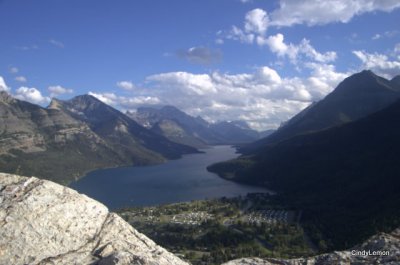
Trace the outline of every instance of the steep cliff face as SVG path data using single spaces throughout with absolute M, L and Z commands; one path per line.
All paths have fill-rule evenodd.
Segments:
M 133 164 L 133 161 L 125 161 L 117 156 L 109 144 L 90 129 L 88 125 L 72 117 L 62 110 L 54 108 L 54 104 L 49 108 L 45 108 L 23 101 L 14 98 L 5 92 L 0 92 L 0 168 L 2 172 L 25 174 L 32 174 L 41 178 L 46 178 L 61 183 L 68 183 L 78 176 L 82 176 L 84 172 L 98 168 L 127 164 Z
M 101 265 L 110 264 L 153 264 L 168 265 L 173 264 L 181 265 L 188 264 L 181 260 L 138 232 L 114 213 L 109 213 L 105 206 L 75 191 L 49 181 L 8 174 L 0 173 L 0 264 L 97 264 Z
M 64 146 L 80 138 L 84 139 L 85 143 L 93 146 L 105 144 L 97 135 L 90 131 L 89 127 L 85 124 L 74 119 L 65 113 L 55 109 L 48 109 L 23 101 L 14 98 L 4 91 L 0 93 L 0 155 L 7 154 L 13 151 L 18 151 L 26 153 L 42 152 L 50 149 L 54 146 Z

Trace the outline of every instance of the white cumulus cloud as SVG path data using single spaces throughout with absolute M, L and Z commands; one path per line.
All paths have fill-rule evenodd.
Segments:
M 330 51 L 323 53 L 318 52 L 310 43 L 310 41 L 304 38 L 299 44 L 285 43 L 283 34 L 279 33 L 275 35 L 272 35 L 265 39 L 260 36 L 257 41 L 259 45 L 267 45 L 271 51 L 276 54 L 280 57 L 288 57 L 292 63 L 297 63 L 300 57 L 304 57 L 309 60 L 311 60 L 322 63 L 327 63 L 332 62 L 336 60 L 337 56 L 336 52 Z
M 245 31 L 249 33 L 251 32 L 255 33 L 259 35 L 264 35 L 266 32 L 268 27 L 269 19 L 266 11 L 263 10 L 259 8 L 250 11 L 246 14 L 245 19 L 245 23 L 244 27 Z
M 236 26 L 232 26 L 232 28 L 226 37 L 228 39 L 239 40 L 240 42 L 252 44 L 256 37 L 255 34 L 251 33 L 246 33 L 241 29 Z
M 4 79 L 1 75 L 0 78 L 0 91 L 9 91 L 10 89 L 6 84 Z
M 118 104 L 118 96 L 113 93 L 98 93 L 90 91 L 89 90 L 88 94 L 95 97 L 101 101 L 109 105 L 113 106 L 117 106 Z
M 391 38 L 397 36 L 400 32 L 397 30 L 389 30 L 391 31 L 386 31 L 382 33 L 378 33 L 374 35 L 371 39 L 373 40 L 377 40 L 383 38 Z
M 287 57 L 292 63 L 297 64 L 299 59 L 304 59 L 311 60 L 322 63 L 327 63 L 335 61 L 337 57 L 336 51 L 328 51 L 324 53 L 319 52 L 311 45 L 310 40 L 304 38 L 299 44 L 285 43 L 283 33 L 278 33 L 274 35 L 266 36 L 266 33 L 269 26 L 272 25 L 267 12 L 259 8 L 249 11 L 245 16 L 244 25 L 243 29 L 233 25 L 231 29 L 225 36 L 225 38 L 239 41 L 243 43 L 251 44 L 255 43 L 260 46 L 268 46 L 271 52 L 275 53 L 279 57 Z M 222 31 L 217 31 L 218 40 L 221 40 Z
M 49 42 L 51 44 L 54 46 L 58 47 L 59 48 L 64 48 L 65 46 L 63 42 L 53 39 L 50 39 Z
M 400 74 L 400 57 L 390 59 L 388 55 L 376 53 L 369 53 L 365 51 L 361 50 L 357 50 L 352 52 L 362 63 L 362 69 L 368 69 L 379 75 L 383 76 L 387 78 L 391 78 L 395 76 Z M 397 45 L 394 49 L 396 50 Z
M 26 77 L 22 76 L 18 76 L 14 78 L 16 79 L 15 80 L 22 83 L 28 82 L 27 81 Z
M 259 44 L 262 45 L 266 44 L 269 47 L 272 52 L 277 54 L 277 55 L 282 57 L 286 56 L 290 58 L 291 60 L 295 60 L 297 56 L 298 51 L 298 47 L 297 47 L 292 44 L 286 44 L 284 41 L 284 35 L 280 33 L 278 33 L 278 34 L 270 36 L 266 39 L 259 38 Z
M 264 36 L 268 28 L 269 22 L 269 18 L 267 12 L 259 8 L 250 11 L 246 13 L 245 18 L 244 24 L 244 28 L 242 29 L 236 26 L 232 26 L 230 32 L 226 36 L 226 38 L 240 41 L 244 43 L 252 43 L 256 40 L 257 36 Z M 219 31 L 216 35 L 222 35 Z M 222 38 L 217 38 L 220 39 Z
M 43 96 L 39 90 L 35 88 L 23 87 L 21 87 L 16 90 L 16 92 L 15 97 L 21 100 L 27 101 L 36 104 L 45 104 L 49 102 L 51 98 Z
M 279 84 L 282 82 L 281 78 L 277 72 L 273 69 L 267 66 L 265 66 L 259 68 L 257 77 L 262 81 L 266 82 L 267 83 Z
M 135 86 L 134 85 L 131 81 L 120 81 L 116 83 L 117 87 L 121 88 L 125 90 L 130 90 L 134 89 Z
M 276 70 L 268 66 L 259 67 L 252 73 L 229 74 L 216 71 L 209 74 L 196 74 L 185 72 L 175 72 L 165 73 L 149 76 L 147 80 L 148 89 L 143 89 L 142 93 L 152 93 L 148 96 L 159 98 L 159 105 L 174 105 L 192 115 L 199 115 L 210 121 L 243 119 L 250 123 L 255 128 L 260 129 L 275 128 L 279 126 L 280 122 L 286 120 L 311 103 L 324 97 L 341 81 L 351 73 L 338 73 L 333 65 L 316 62 L 306 65 L 311 71 L 309 77 L 301 78 L 282 78 Z
M 193 116 L 199 115 L 209 121 L 230 120 L 242 119 L 249 123 L 253 128 L 261 130 L 278 127 L 284 121 L 296 114 L 315 100 L 319 100 L 328 94 L 341 81 L 351 73 L 338 73 L 333 65 L 316 62 L 305 65 L 311 71 L 308 77 L 301 78 L 297 77 L 287 78 L 280 76 L 276 70 L 268 66 L 257 67 L 253 72 L 232 74 L 215 71 L 207 74 L 196 74 L 188 72 L 171 72 L 152 75 L 146 78 L 145 87 L 139 87 L 131 91 L 131 96 L 119 96 L 114 93 L 89 93 L 104 102 L 124 110 L 134 110 L 139 106 L 164 105 L 173 105 Z
M 342 81 L 347 77 L 354 73 L 352 72 L 337 72 L 334 66 L 330 64 L 311 63 L 307 63 L 306 66 L 307 68 L 311 69 L 311 75 L 307 78 L 303 82 L 312 96 L 313 100 L 317 100 L 321 99 L 328 94 Z
M 396 54 L 400 54 L 400 43 L 397 43 L 395 46 L 394 51 Z
M 13 74 L 15 74 L 19 72 L 19 69 L 16 67 L 11 67 L 10 69 L 9 67 L 9 72 Z
M 73 90 L 71 89 L 65 88 L 59 85 L 55 85 L 57 86 L 50 86 L 49 85 L 48 90 L 50 93 L 50 97 L 56 97 L 63 94 L 69 94 L 73 93 Z
M 355 16 L 368 12 L 379 11 L 389 12 L 400 7 L 400 2 L 396 0 L 335 0 L 331 1 L 311 0 L 305 0 L 301 1 L 295 0 L 279 0 L 279 8 L 273 11 L 270 15 L 271 20 L 270 24 L 274 26 L 291 26 L 297 24 L 305 24 L 310 26 L 327 24 L 336 22 L 347 23 Z
M 147 77 L 147 81 L 152 81 L 163 85 L 166 89 L 171 88 L 178 88 L 182 92 L 191 95 L 203 95 L 217 92 L 215 87 L 209 75 L 205 74 L 193 74 L 186 72 L 171 72 L 169 73 L 165 73 L 154 75 Z
M 89 95 L 91 95 L 95 97 L 101 101 L 109 105 L 119 108 L 123 110 L 127 110 L 134 109 L 141 106 L 156 105 L 160 103 L 161 102 L 157 97 L 149 96 L 135 96 L 129 97 L 123 96 L 119 96 L 114 93 L 103 93 L 89 92 Z

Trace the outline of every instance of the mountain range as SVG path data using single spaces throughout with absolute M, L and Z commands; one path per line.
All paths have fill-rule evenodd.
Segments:
M 226 121 L 214 123 L 210 123 L 199 117 L 193 117 L 172 106 L 165 106 L 161 108 L 144 107 L 138 108 L 136 112 L 128 112 L 127 115 L 145 127 L 175 142 L 200 148 L 210 145 L 233 144 L 243 144 L 252 142 L 267 134 L 271 131 L 260 133 L 250 128 L 246 122 L 242 121 Z
M 245 154 L 237 159 L 212 165 L 209 170 L 231 180 L 269 187 L 278 192 L 280 200 L 303 212 L 302 221 L 304 226 L 313 239 L 322 248 L 341 249 L 349 247 L 379 231 L 389 231 L 400 224 L 399 196 L 400 184 L 400 91 L 399 76 L 389 81 L 369 71 L 364 71 L 347 78 L 330 94 L 326 98 L 302 111 L 274 133 L 244 149 Z
M 69 100 L 60 100 L 53 98 L 48 107 L 44 108 L 40 106 L 14 98 L 6 92 L 0 92 L 0 169 L 6 173 L 31 174 L 65 184 L 81 176 L 86 172 L 94 169 L 127 165 L 146 165 L 164 162 L 168 159 L 177 159 L 183 154 L 200 152 L 196 149 L 218 144 L 235 144 L 248 143 L 260 138 L 261 134 L 249 127 L 245 122 L 239 121 L 211 124 L 200 117 L 193 117 L 172 106 L 166 106 L 160 109 L 150 108 L 139 108 L 136 113 L 123 113 L 92 96 L 86 95 L 77 96 Z
M 312 104 L 271 134 L 240 149 L 244 154 L 237 159 L 212 165 L 208 169 L 227 179 L 267 187 L 277 191 L 279 200 L 302 212 L 302 223 L 314 241 L 323 249 L 342 249 L 350 247 L 375 233 L 389 230 L 400 225 L 399 195 L 400 183 L 400 125 L 400 76 L 388 80 L 369 71 L 362 71 L 343 80 L 333 92 L 320 101 Z M 261 134 L 250 129 L 245 122 L 235 121 L 212 124 L 199 117 L 193 117 L 171 106 L 160 108 L 139 108 L 136 113 L 123 113 L 88 95 L 78 96 L 66 101 L 54 99 L 47 108 L 16 99 L 5 92 L 0 92 L 0 170 L 6 172 L 37 176 L 66 184 L 93 169 L 126 165 L 148 165 L 179 157 L 183 154 L 198 152 L 197 148 L 213 144 L 243 144 L 259 138 Z
M 97 168 L 112 167 L 124 165 L 143 165 L 160 163 L 168 159 L 178 158 L 183 154 L 198 152 L 195 148 L 173 142 L 158 134 L 144 128 L 124 114 L 89 95 L 78 96 L 70 100 L 64 101 L 53 99 L 50 105 L 46 108 L 13 98 L 5 92 L 0 92 L 0 167 L 3 172 L 31 174 L 65 184 L 82 175 L 86 172 Z
M 328 95 L 322 100 L 312 104 L 285 123 L 275 132 L 271 136 L 259 140 L 243 148 L 241 151 L 248 154 L 255 152 L 258 148 L 267 146 L 281 141 L 297 135 L 311 133 L 353 121 L 373 113 L 387 106 L 400 98 L 400 77 L 398 76 L 389 81 L 382 77 L 376 75 L 371 71 L 365 70 L 347 78 L 340 83 L 335 90 Z

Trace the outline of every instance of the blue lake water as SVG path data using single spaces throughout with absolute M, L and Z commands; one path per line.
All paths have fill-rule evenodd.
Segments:
M 125 167 L 97 170 L 89 173 L 78 181 L 71 184 L 70 187 L 103 203 L 111 209 L 115 209 L 127 206 L 145 206 L 221 197 L 231 197 L 254 192 L 268 192 L 268 189 L 240 184 L 225 180 L 212 173 L 208 172 L 205 168 L 210 164 L 238 157 L 234 148 L 230 146 L 216 146 L 208 149 L 202 150 L 206 153 L 185 155 L 181 159 L 169 161 L 163 164 L 150 166 L 132 167 Z

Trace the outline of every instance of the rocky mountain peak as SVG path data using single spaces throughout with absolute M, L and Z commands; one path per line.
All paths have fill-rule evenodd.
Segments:
M 375 74 L 369 70 L 365 70 L 348 77 L 341 82 L 332 92 L 323 99 L 311 105 L 296 115 L 284 124 L 273 134 L 244 148 L 242 152 L 248 154 L 260 148 L 263 148 L 270 144 L 279 142 L 297 135 L 314 132 L 343 124 L 365 117 L 386 107 L 393 103 L 400 98 L 400 86 L 396 86 L 392 85 L 393 82 L 386 79 Z
M 91 123 L 96 126 L 100 123 L 106 121 L 115 120 L 124 120 L 129 118 L 116 109 L 115 109 L 91 95 L 86 94 L 84 95 L 79 95 L 69 100 L 65 101 L 60 101 L 62 107 L 77 118 Z
M 371 93 L 380 93 L 385 91 L 394 90 L 389 80 L 386 79 L 375 74 L 369 70 L 365 70 L 355 74 L 343 80 L 338 86 L 328 97 L 339 96 L 353 97 L 357 98 L 360 94 Z
M 0 91 L 0 102 L 2 102 L 9 103 L 13 101 L 14 99 L 8 92 L 4 91 Z
M 47 108 L 50 109 L 60 109 L 62 105 L 62 102 L 59 100 L 55 98 L 52 98 L 50 103 Z
M 365 70 L 364 70 L 358 73 L 358 75 L 363 76 L 368 76 L 375 77 L 378 75 L 374 75 L 376 74 L 372 71 L 367 69 Z
M 90 108 L 96 108 L 96 107 L 104 105 L 105 104 L 95 97 L 91 95 L 86 94 L 84 95 L 80 95 L 73 98 L 67 101 L 68 104 L 73 106 L 75 109 L 82 110 Z
M 390 80 L 391 84 L 395 86 L 399 87 L 400 90 L 400 75 L 398 75 L 396 76 Z
M 187 114 L 175 107 L 170 105 L 165 105 L 167 106 L 162 107 L 161 111 L 169 114 L 182 115 L 187 115 Z
M 16 265 L 29 264 L 93 264 L 106 265 L 117 264 L 121 265 L 130 264 L 186 265 L 187 263 L 157 245 L 144 235 L 138 232 L 116 214 L 108 212 L 107 208 L 100 203 L 70 189 L 46 180 L 40 180 L 34 177 L 28 178 L 15 175 L 0 173 L 0 264 L 12 264 Z

